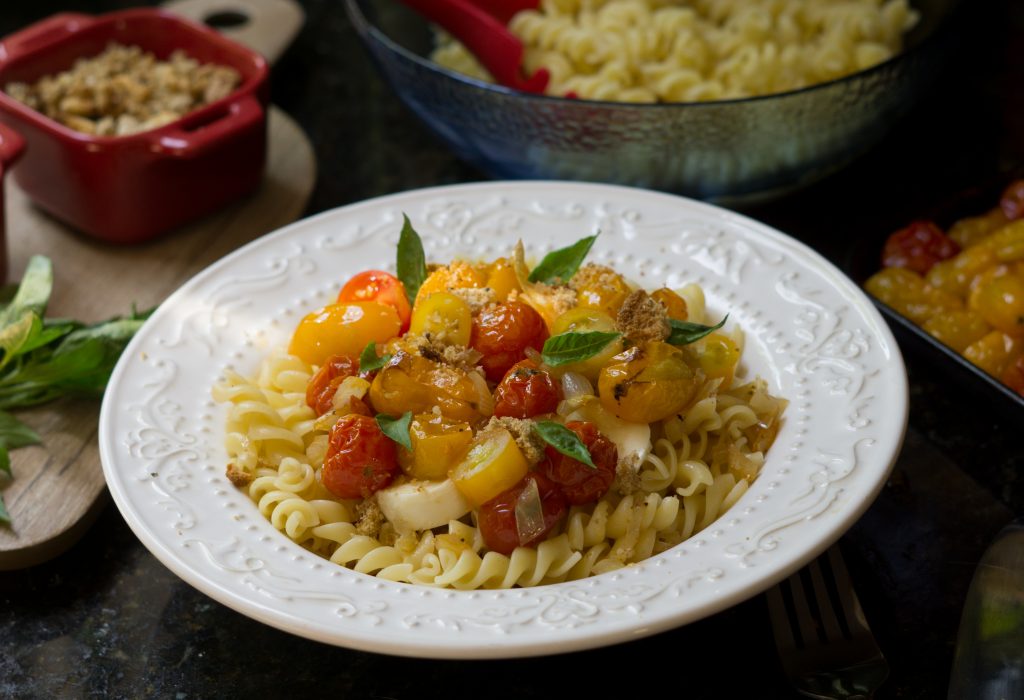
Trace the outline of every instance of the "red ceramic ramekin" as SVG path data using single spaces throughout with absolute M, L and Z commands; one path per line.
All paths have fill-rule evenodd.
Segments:
M 263 57 L 204 26 L 159 9 L 134 9 L 95 16 L 67 13 L 55 15 L 3 39 L 0 43 L 0 89 L 15 81 L 28 82 L 69 69 L 76 59 L 101 53 L 110 42 L 138 46 L 163 60 L 179 48 L 200 62 L 230 66 L 240 73 L 242 81 L 233 93 L 160 128 L 127 136 L 107 137 L 92 136 L 72 130 L 0 92 L 0 122 L 20 134 L 26 144 L 25 155 L 12 175 L 35 204 L 77 229 L 110 243 L 133 243 L 149 239 L 203 215 L 256 188 L 261 180 L 266 152 L 267 65 Z M 13 139 L 7 131 L 0 133 L 2 143 Z

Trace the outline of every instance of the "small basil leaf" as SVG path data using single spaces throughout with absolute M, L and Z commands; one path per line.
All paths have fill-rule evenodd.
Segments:
M 589 331 L 585 332 L 569 332 L 550 337 L 544 343 L 541 354 L 543 362 L 553 367 L 588 359 L 600 353 L 612 342 L 622 335 L 617 332 Z
M 536 432 L 545 442 L 553 447 L 559 452 L 582 463 L 591 468 L 596 469 L 589 452 L 577 434 L 563 425 L 552 421 L 539 421 L 534 423 Z
M 419 235 L 412 226 L 408 216 L 403 214 L 403 224 L 397 248 L 396 273 L 405 288 L 409 304 L 414 304 L 418 291 L 428 275 L 423 245 Z
M 44 315 L 52 290 L 53 276 L 52 263 L 48 258 L 38 255 L 34 255 L 30 259 L 20 284 L 13 298 L 0 315 L 0 326 L 5 326 L 18 318 L 26 311 L 34 311 L 40 318 Z
M 13 476 L 10 465 L 10 456 L 7 448 L 0 444 L 0 477 L 0 488 L 6 487 L 7 483 Z M 0 505 L 2 505 L 2 500 L 0 500 Z
M 387 354 L 378 357 L 376 353 L 376 342 L 370 341 L 362 352 L 359 358 L 359 372 L 372 372 L 380 369 L 389 362 L 392 356 Z
M 566 283 L 573 277 L 585 259 L 597 237 L 593 235 L 582 239 L 570 246 L 550 252 L 542 259 L 541 263 L 530 272 L 528 278 L 529 282 L 542 282 L 547 284 Z
M 376 421 L 381 430 L 387 437 L 411 451 L 412 449 L 411 439 L 409 430 L 412 417 L 412 412 L 408 411 L 398 418 L 393 418 L 385 414 L 377 414 Z
M 41 440 L 38 434 L 11 414 L 0 411 L 0 445 L 8 449 L 15 449 L 29 445 L 39 444 Z M 0 464 L 0 471 L 4 466 Z
M 670 344 L 678 346 L 690 344 L 706 336 L 712 332 L 721 328 L 728 318 L 728 314 L 719 323 L 713 326 L 709 326 L 685 321 L 679 321 L 674 319 L 670 319 L 671 332 L 666 341 Z

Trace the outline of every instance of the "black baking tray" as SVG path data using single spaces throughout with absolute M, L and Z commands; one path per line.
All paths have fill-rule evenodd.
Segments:
M 997 403 L 1003 411 L 1017 418 L 1024 416 L 1024 398 L 1006 385 L 977 367 L 951 348 L 940 342 L 910 320 L 869 294 L 870 298 L 886 319 L 912 367 L 916 361 L 934 366 L 956 384 Z M 933 220 L 945 230 L 957 219 L 982 214 L 998 204 L 1001 193 L 1011 181 L 1024 177 L 1024 165 L 1018 165 L 1007 169 L 967 190 L 962 191 L 934 205 L 914 218 Z M 861 237 L 847 261 L 847 273 L 862 288 L 869 277 L 881 269 L 882 249 L 892 230 L 878 230 L 874 234 Z

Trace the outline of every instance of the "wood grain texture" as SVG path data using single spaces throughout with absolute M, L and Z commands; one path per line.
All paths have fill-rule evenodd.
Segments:
M 271 107 L 268 124 L 269 142 L 267 172 L 259 191 L 216 214 L 150 243 L 116 248 L 73 231 L 32 206 L 9 177 L 6 186 L 10 279 L 19 279 L 31 254 L 43 254 L 53 259 L 55 280 L 48 316 L 67 317 L 93 322 L 128 312 L 134 303 L 141 310 L 158 304 L 194 274 L 235 249 L 298 218 L 304 210 L 316 178 L 316 165 L 312 147 L 299 126 L 280 110 Z M 13 481 L 2 492 L 13 522 L 10 528 L 0 527 L 0 571 L 30 566 L 54 557 L 75 542 L 100 510 L 106 495 L 96 436 L 100 405 L 98 401 L 63 400 L 17 414 L 41 435 L 43 444 L 12 451 Z

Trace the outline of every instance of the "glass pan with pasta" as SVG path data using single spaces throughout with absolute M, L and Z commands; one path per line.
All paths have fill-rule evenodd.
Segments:
M 744 336 L 706 318 L 704 296 L 698 285 L 644 291 L 604 265 L 582 264 L 595 236 L 549 254 L 531 271 L 520 242 L 512 256 L 482 263 L 459 261 L 427 267 L 418 236 L 407 220 L 398 248 L 398 277 L 382 271 L 360 272 L 341 288 L 337 302 L 307 315 L 298 325 L 288 346 L 267 356 L 255 378 L 229 372 L 213 388 L 214 399 L 227 403 L 227 477 L 248 493 L 271 523 L 294 541 L 337 564 L 388 580 L 461 589 L 504 588 L 560 582 L 618 569 L 668 549 L 708 526 L 740 498 L 758 473 L 779 428 L 786 402 L 769 394 L 765 382 L 737 380 Z
M 920 16 L 903 0 L 541 0 L 537 9 L 520 11 L 510 20 L 509 29 L 525 44 L 524 67 L 529 74 L 543 67 L 551 74 L 547 94 L 623 102 L 692 102 L 742 98 L 790 91 L 844 77 L 886 61 L 902 50 L 903 35 L 917 24 Z M 430 59 L 447 68 L 493 83 L 493 79 L 461 43 L 442 33 Z

